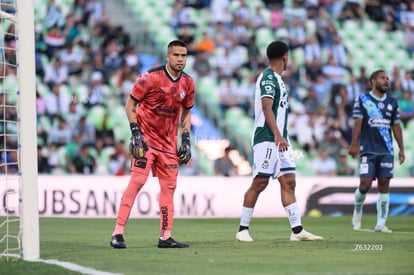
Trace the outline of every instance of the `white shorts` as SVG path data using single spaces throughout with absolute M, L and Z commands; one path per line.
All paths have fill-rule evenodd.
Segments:
M 295 173 L 296 166 L 292 148 L 289 145 L 289 150 L 282 152 L 278 150 L 276 144 L 273 142 L 263 142 L 253 146 L 253 177 L 256 177 L 257 175 L 273 177 L 275 179 L 285 174 L 291 173 Z

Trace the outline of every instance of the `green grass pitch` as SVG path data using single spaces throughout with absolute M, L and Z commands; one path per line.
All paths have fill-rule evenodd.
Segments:
M 174 223 L 173 237 L 177 240 L 190 243 L 190 249 L 157 249 L 157 242 L 159 223 L 158 219 L 132 219 L 128 222 L 125 233 L 125 237 L 128 248 L 124 250 L 116 250 L 109 247 L 109 240 L 114 224 L 113 219 L 74 219 L 40 218 L 40 240 L 41 258 L 69 262 L 102 271 L 128 275 L 129 274 L 233 274 L 237 275 L 246 274 L 414 274 L 414 216 L 397 216 L 389 217 L 388 226 L 395 231 L 391 234 L 352 231 L 350 225 L 351 216 L 333 217 L 322 217 L 317 218 L 305 217 L 301 220 L 307 230 L 325 237 L 325 241 L 313 242 L 289 242 L 290 229 L 286 218 L 254 218 L 250 227 L 254 243 L 242 243 L 234 241 L 239 219 L 176 219 Z M 6 262 L 5 258 L 0 258 L 0 274 L 80 274 L 57 266 L 42 263 L 35 263 L 18 260 Z M 365 215 L 363 219 L 363 227 L 367 229 L 373 228 L 376 217 Z

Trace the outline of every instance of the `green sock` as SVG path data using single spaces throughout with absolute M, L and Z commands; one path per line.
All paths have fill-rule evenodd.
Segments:
M 379 193 L 379 197 L 377 201 L 377 224 L 385 224 L 388 216 L 389 204 L 389 193 Z
M 357 213 L 358 213 L 362 212 L 363 206 L 364 201 L 366 197 L 366 194 L 362 194 L 359 189 L 358 187 L 355 192 L 355 199 L 354 206 Z

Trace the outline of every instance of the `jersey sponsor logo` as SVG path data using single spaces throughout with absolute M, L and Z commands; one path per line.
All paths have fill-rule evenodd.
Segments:
M 382 118 L 378 118 L 372 117 L 374 118 L 369 118 L 368 123 L 370 126 L 371 127 L 379 127 L 390 128 L 390 120 L 388 119 Z
M 357 98 L 354 102 L 353 108 L 355 108 L 353 109 L 359 108 L 359 98 Z
M 287 92 L 285 91 L 283 91 L 279 105 L 280 108 L 287 108 L 288 104 L 288 99 Z
M 380 165 L 381 168 L 393 168 L 393 163 L 389 162 L 381 162 Z
M 271 95 L 273 95 L 275 91 L 274 89 L 275 88 L 269 85 L 265 85 L 264 87 L 266 94 Z
M 273 78 L 273 76 L 271 75 L 267 75 L 267 78 L 272 80 Z
M 267 85 L 271 85 L 271 86 L 275 87 L 275 85 L 273 81 L 269 80 L 264 80 L 262 81 L 261 82 L 262 87 L 263 86 Z
M 134 166 L 138 168 L 145 169 L 147 164 L 147 158 L 143 158 L 139 159 L 135 159 L 134 164 Z
M 363 174 L 368 174 L 369 170 L 369 165 L 366 163 L 361 163 L 360 166 L 360 172 L 361 176 Z
M 162 117 L 173 118 L 177 115 L 178 111 L 178 108 L 171 108 L 167 106 L 163 105 L 154 109 L 154 113 L 157 115 Z
M 168 226 L 168 207 L 166 206 L 162 206 L 160 210 L 162 217 L 162 225 L 161 230 L 162 232 L 161 231 L 162 235 L 164 231 L 167 230 Z
M 177 169 L 178 168 L 178 164 L 171 164 L 165 163 L 164 166 L 165 169 Z

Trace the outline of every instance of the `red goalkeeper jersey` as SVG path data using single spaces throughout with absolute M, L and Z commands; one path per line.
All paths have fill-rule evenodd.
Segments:
M 194 104 L 194 83 L 192 78 L 183 71 L 178 79 L 173 79 L 168 73 L 165 66 L 160 66 L 142 74 L 138 78 L 135 83 L 130 96 L 134 99 L 139 102 L 137 113 L 137 120 L 143 134 L 149 146 L 155 149 L 176 154 L 177 150 L 178 134 L 178 128 L 181 108 L 191 109 Z

